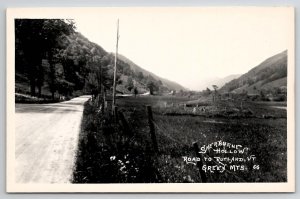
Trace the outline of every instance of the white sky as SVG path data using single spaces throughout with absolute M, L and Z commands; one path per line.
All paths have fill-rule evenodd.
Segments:
M 199 8 L 117 8 L 110 8 L 78 14 L 75 19 L 77 30 L 93 42 L 97 43 L 109 52 L 114 52 L 116 43 L 116 20 L 120 18 L 120 29 L 119 52 L 143 68 L 160 76 L 179 83 L 185 87 L 196 90 L 200 88 L 204 81 L 213 77 L 223 77 L 233 74 L 243 74 L 267 58 L 288 49 L 291 41 L 291 13 L 289 9 L 277 8 Z

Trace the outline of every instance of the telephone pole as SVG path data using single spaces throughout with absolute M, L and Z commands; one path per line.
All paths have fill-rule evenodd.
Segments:
M 114 115 L 115 102 L 116 98 L 115 100 L 116 92 L 116 79 L 117 67 L 117 63 L 118 49 L 119 33 L 119 18 L 117 21 L 117 35 L 116 50 L 115 56 L 114 67 L 114 74 L 113 89 L 113 93 L 112 108 L 112 112 Z

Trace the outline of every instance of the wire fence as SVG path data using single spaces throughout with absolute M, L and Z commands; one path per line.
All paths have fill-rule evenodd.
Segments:
M 152 126 L 153 128 L 150 127 L 151 138 L 152 138 L 153 145 L 156 145 L 158 152 L 157 139 L 154 131 L 159 132 L 159 135 L 164 137 L 174 143 L 178 146 L 182 147 L 183 146 L 188 146 L 188 143 L 184 143 L 181 141 L 175 139 L 167 132 L 170 132 L 170 129 L 169 129 L 163 125 L 159 125 L 153 118 L 152 111 L 150 107 L 150 116 L 149 113 L 149 109 L 148 112 L 148 118 L 149 126 Z M 200 159 L 201 163 L 200 165 L 203 165 L 205 163 L 204 159 L 202 155 L 206 156 L 206 157 L 211 159 L 212 162 L 216 165 L 220 165 L 224 166 L 223 162 L 217 161 L 206 153 L 199 154 L 199 151 L 193 151 L 195 152 L 197 156 L 201 157 Z M 204 173 L 204 172 L 201 167 L 197 164 L 200 173 L 200 177 L 203 183 L 204 182 L 211 181 L 212 179 L 210 172 L 209 174 Z M 238 180 L 240 182 L 245 182 L 245 180 L 227 169 L 225 169 L 224 172 L 232 176 Z M 204 181 L 203 180 L 203 175 L 205 175 L 204 178 L 207 179 L 208 175 L 210 175 L 210 180 Z M 202 143 L 200 142 L 204 140 L 198 139 L 195 143 Z M 182 125 L 186 127 L 186 122 Z M 154 135 L 154 141 L 153 138 L 153 133 Z

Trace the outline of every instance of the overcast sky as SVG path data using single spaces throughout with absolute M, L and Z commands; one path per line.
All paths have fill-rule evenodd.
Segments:
M 143 68 L 160 76 L 179 83 L 187 88 L 195 90 L 201 89 L 202 82 L 214 77 L 224 77 L 233 74 L 243 74 L 267 58 L 289 48 L 291 20 L 285 9 L 249 8 L 201 8 L 160 8 L 149 8 L 145 9 L 139 8 L 123 8 L 113 9 L 109 8 L 95 11 L 80 13 L 75 18 L 77 30 L 93 42 L 97 43 L 109 52 L 115 52 L 116 38 L 116 22 L 119 17 L 120 25 L 119 53 L 125 56 Z

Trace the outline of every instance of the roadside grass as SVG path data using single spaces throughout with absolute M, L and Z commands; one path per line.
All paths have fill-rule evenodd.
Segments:
M 53 103 L 60 102 L 60 100 L 58 99 L 51 99 L 51 97 L 43 98 L 34 97 L 26 94 L 15 93 L 15 103 L 37 104 L 49 103 Z
M 65 96 L 61 98 L 56 95 L 55 98 L 56 99 L 52 99 L 51 93 L 50 95 L 43 94 L 41 97 L 32 96 L 28 93 L 30 92 L 24 93 L 20 92 L 20 93 L 15 92 L 15 103 L 33 104 L 41 104 L 50 103 L 54 103 L 71 100 L 72 98 L 77 97 L 82 95 L 84 93 L 78 92 L 74 92 L 72 96 L 69 96 L 65 97 Z
M 105 115 L 100 114 L 95 104 L 89 101 L 85 104 L 80 136 L 79 137 L 79 146 L 77 154 L 75 171 L 73 177 L 73 183 L 145 183 L 149 183 L 158 182 L 159 178 L 158 170 L 154 166 L 155 159 L 149 154 L 152 154 L 152 149 L 147 141 L 133 135 L 129 135 L 119 123 L 115 123 L 114 118 L 109 114 L 109 110 Z
M 46 85 L 45 84 L 42 88 L 42 93 L 40 97 L 32 96 L 29 88 L 28 83 L 29 80 L 25 77 L 21 75 L 16 73 L 15 80 L 15 103 L 34 104 L 56 103 L 63 101 L 67 101 L 75 97 L 78 97 L 84 94 L 83 93 L 82 91 L 74 91 L 71 96 L 63 97 L 63 99 L 58 99 L 60 98 L 56 92 L 54 101 L 52 98 L 52 95 L 48 86 Z M 36 93 L 38 93 L 38 91 L 36 88 Z
M 132 136 L 128 136 L 121 124 L 115 125 L 112 117 L 108 114 L 102 115 L 97 112 L 97 108 L 90 102 L 85 105 L 85 111 L 83 119 L 78 151 L 76 169 L 74 173 L 74 183 L 85 183 L 96 182 L 100 183 L 111 182 L 163 182 L 170 183 L 193 182 L 201 182 L 198 169 L 194 164 L 186 164 L 183 160 L 183 156 L 196 156 L 191 143 L 197 142 L 199 146 L 206 145 L 220 140 L 249 147 L 248 155 L 256 155 L 256 161 L 245 163 L 246 167 L 244 171 L 213 173 L 207 172 L 208 182 L 287 182 L 287 176 L 287 140 L 287 129 L 286 110 L 276 109 L 264 103 L 244 102 L 241 106 L 240 102 L 230 101 L 221 101 L 205 104 L 198 104 L 198 107 L 183 107 L 182 104 L 188 102 L 188 98 L 169 96 L 141 96 L 120 98 L 116 101 L 120 111 L 123 112 L 131 130 Z M 153 109 L 153 116 L 159 150 L 158 155 L 153 154 L 145 105 L 151 105 Z M 259 170 L 253 170 L 253 164 L 259 164 Z M 214 154 L 207 153 L 206 155 L 214 157 Z M 206 165 L 213 165 L 208 161 Z

